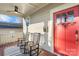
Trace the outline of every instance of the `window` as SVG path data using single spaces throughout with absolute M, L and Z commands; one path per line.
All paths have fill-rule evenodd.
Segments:
M 74 12 L 73 11 L 69 11 L 68 14 L 68 16 L 67 21 L 72 22 L 74 19 Z
M 62 15 L 62 23 L 66 22 L 67 20 L 67 16 L 64 12 Z
M 57 15 L 56 20 L 56 24 L 60 24 L 61 22 L 61 16 L 59 15 Z

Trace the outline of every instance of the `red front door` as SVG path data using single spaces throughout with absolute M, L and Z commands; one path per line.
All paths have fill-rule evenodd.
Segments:
M 79 32 L 78 34 L 79 30 L 79 23 L 78 12 L 78 8 L 79 6 L 75 6 L 75 7 L 70 8 L 62 11 L 60 12 L 61 11 L 54 13 L 54 20 L 55 24 L 54 22 L 55 28 L 54 26 L 55 30 L 55 34 L 54 32 L 55 36 L 54 38 L 56 39 L 54 41 L 55 45 L 54 43 L 55 51 L 55 52 L 66 55 L 79 55 L 79 50 L 78 52 L 79 46 L 79 40 L 78 42 Z
M 75 24 L 71 25 L 70 23 L 68 26 L 67 24 L 66 31 L 66 54 L 69 55 L 76 55 L 76 35 L 75 32 L 76 34 L 76 29 Z
M 79 47 L 79 17 L 75 17 L 74 20 L 75 21 L 71 24 L 67 25 L 66 30 L 66 49 L 67 55 L 75 56 L 79 55 L 79 49 L 78 51 Z
M 57 25 L 55 28 L 56 32 L 55 30 L 55 48 L 57 52 L 62 53 L 60 52 L 65 53 L 65 45 L 64 47 L 65 43 L 65 28 L 61 25 Z
M 56 13 L 54 18 L 57 20 L 54 21 L 55 25 L 54 23 L 55 27 L 55 38 L 54 42 L 55 44 L 54 45 L 55 49 L 54 47 L 55 51 L 55 52 L 65 54 L 65 39 L 66 41 L 65 36 L 65 31 L 66 33 L 65 27 L 61 24 L 62 20 L 63 17 L 64 20 L 64 16 L 62 17 L 61 14 Z M 61 13 L 60 11 L 59 13 Z

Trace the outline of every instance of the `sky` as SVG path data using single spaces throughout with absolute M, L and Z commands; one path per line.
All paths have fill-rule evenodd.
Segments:
M 0 22 L 4 22 L 11 23 L 20 23 L 21 22 L 17 16 L 11 16 L 0 14 Z

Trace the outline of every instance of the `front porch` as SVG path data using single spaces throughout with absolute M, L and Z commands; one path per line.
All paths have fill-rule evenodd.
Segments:
M 0 46 L 0 56 L 29 56 L 29 54 L 23 54 L 23 52 L 19 49 L 21 48 L 17 46 L 17 42 L 13 43 L 15 42 L 3 45 Z M 39 55 L 37 56 L 57 56 L 57 55 L 49 52 L 45 50 L 40 48 Z

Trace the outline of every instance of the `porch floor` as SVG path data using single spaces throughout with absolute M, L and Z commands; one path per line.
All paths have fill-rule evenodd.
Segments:
M 6 45 L 4 45 L 0 46 L 0 56 L 30 56 L 28 54 L 24 54 L 21 52 L 19 47 L 15 44 L 12 45 L 8 44 Z M 39 55 L 40 56 L 58 56 L 55 54 L 53 54 L 45 50 L 41 49 L 39 50 L 41 51 Z

